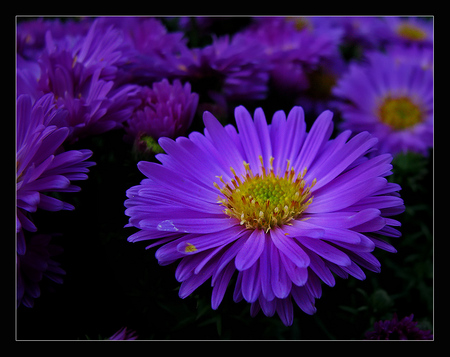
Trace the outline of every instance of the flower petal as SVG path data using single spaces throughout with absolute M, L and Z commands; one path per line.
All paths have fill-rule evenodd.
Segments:
M 250 268 L 256 261 L 260 256 L 264 248 L 265 242 L 265 235 L 264 231 L 260 230 L 254 230 L 251 234 L 238 253 L 237 253 L 235 261 L 236 268 L 241 271 Z
M 273 244 L 282 252 L 297 266 L 301 268 L 306 268 L 309 264 L 309 257 L 297 243 L 294 239 L 289 236 L 285 235 L 281 229 L 274 229 L 270 231 L 270 234 Z

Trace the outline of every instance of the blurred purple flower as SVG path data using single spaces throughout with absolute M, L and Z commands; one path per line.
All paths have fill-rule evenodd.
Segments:
M 391 320 L 379 321 L 374 323 L 373 330 L 366 332 L 365 337 L 369 340 L 433 340 L 433 336 L 430 330 L 425 330 L 421 329 L 417 326 L 418 322 L 413 321 L 414 315 L 407 316 L 400 320 L 398 318 L 395 312 Z
M 42 234 L 32 235 L 27 240 L 27 249 L 24 255 L 17 254 L 17 306 L 23 305 L 30 308 L 34 306 L 34 299 L 38 298 L 41 292 L 40 283 L 44 277 L 56 283 L 63 284 L 63 277 L 66 273 L 57 262 L 51 258 L 62 253 L 62 247 L 50 243 L 52 239 L 52 235 Z
M 59 128 L 49 123 L 68 114 L 63 110 L 57 110 L 54 104 L 54 98 L 52 94 L 47 94 L 32 104 L 31 98 L 27 95 L 21 95 L 17 100 L 16 143 L 16 182 L 17 230 L 17 250 L 19 254 L 24 254 L 26 249 L 22 229 L 33 232 L 38 230 L 30 218 L 30 213 L 35 212 L 38 208 L 49 211 L 68 210 L 75 209 L 72 205 L 50 196 L 46 193 L 55 192 L 75 192 L 81 189 L 77 186 L 73 185 L 71 181 L 87 179 L 88 167 L 93 166 L 94 162 L 86 161 L 93 153 L 89 150 L 76 150 L 64 151 L 62 145 L 69 133 L 68 128 Z

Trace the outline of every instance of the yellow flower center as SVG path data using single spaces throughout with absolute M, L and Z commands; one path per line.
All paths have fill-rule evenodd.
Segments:
M 400 97 L 396 98 L 386 97 L 378 109 L 378 114 L 381 121 L 396 130 L 402 130 L 413 126 L 423 121 L 423 115 L 419 106 L 411 101 L 411 99 L 406 97 Z
M 295 27 L 297 31 L 301 31 L 306 29 L 311 30 L 313 30 L 313 26 L 311 22 L 308 18 L 300 16 L 294 16 L 292 17 L 286 17 L 287 21 L 291 21 L 294 22 Z
M 241 177 L 237 176 L 234 169 L 230 168 L 234 176 L 230 183 L 226 183 L 221 176 L 219 178 L 224 185 L 221 189 L 218 184 L 214 183 L 215 187 L 219 189 L 223 196 L 219 196 L 219 202 L 225 207 L 224 211 L 228 216 L 238 219 L 241 225 L 245 225 L 247 229 L 261 229 L 267 232 L 271 229 L 287 224 L 292 220 L 298 218 L 314 199 L 309 192 L 316 182 L 316 178 L 308 188 L 304 179 L 306 169 L 300 174 L 296 175 L 288 160 L 287 167 L 283 176 L 275 174 L 273 166 L 274 157 L 270 157 L 270 170 L 265 169 L 261 155 L 260 158 L 262 175 L 253 173 L 249 164 L 244 161 L 245 173 Z
M 414 41 L 419 41 L 423 40 L 427 37 L 427 33 L 422 29 L 412 24 L 407 23 L 403 23 L 398 26 L 397 31 L 398 35 L 406 39 Z

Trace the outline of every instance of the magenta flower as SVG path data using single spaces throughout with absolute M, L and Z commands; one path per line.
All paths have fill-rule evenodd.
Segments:
M 321 296 L 321 281 L 330 286 L 335 284 L 334 274 L 343 278 L 351 276 L 364 280 L 365 275 L 361 267 L 376 272 L 380 272 L 380 264 L 371 252 L 377 247 L 395 253 L 394 248 L 379 236 L 400 237 L 400 232 L 394 229 L 401 224 L 390 217 L 404 211 L 404 204 L 397 192 L 400 187 L 384 178 L 391 174 L 391 155 L 387 154 L 370 158 L 364 157 L 378 141 L 367 132 L 361 133 L 349 140 L 351 132 L 347 131 L 330 140 L 333 127 L 331 111 L 324 111 L 307 134 L 302 108 L 294 107 L 287 117 L 281 110 L 275 113 L 269 126 L 261 109 L 255 110 L 254 121 L 245 107 L 236 107 L 235 114 L 238 133 L 232 125 L 224 127 L 208 112 L 204 113 L 205 135 L 195 132 L 175 140 L 160 138 L 159 143 L 166 153 L 155 156 L 162 164 L 140 161 L 137 166 L 146 177 L 141 184 L 128 189 L 125 204 L 130 226 L 140 229 L 127 239 L 131 242 L 153 240 L 147 248 L 162 245 L 155 254 L 159 264 L 166 265 L 180 260 L 174 277 L 181 283 L 179 295 L 183 299 L 210 278 L 212 287 L 212 308 L 217 309 L 223 298 L 231 277 L 237 275 L 233 298 L 236 302 L 243 299 L 250 303 L 252 317 L 261 309 L 268 317 L 277 312 L 284 324 L 289 325 L 293 323 L 293 301 L 307 314 L 315 313 L 315 299 Z

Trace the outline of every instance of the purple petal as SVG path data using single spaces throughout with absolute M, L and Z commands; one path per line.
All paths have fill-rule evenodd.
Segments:
M 196 198 L 199 196 L 210 202 L 217 202 L 217 193 L 212 190 L 209 190 L 193 181 L 180 177 L 177 173 L 162 166 L 156 163 L 140 161 L 137 166 L 141 172 L 156 183 L 175 192 L 180 192 L 187 200 L 191 197 Z
M 285 326 L 291 326 L 293 322 L 293 307 L 292 302 L 290 296 L 289 298 L 283 299 L 279 299 L 275 302 L 277 302 L 276 309 L 279 316 Z
M 347 266 L 351 264 L 350 258 L 344 253 L 338 249 L 324 242 L 319 239 L 311 239 L 313 238 L 302 237 L 300 241 L 302 245 L 309 249 L 328 261 L 336 264 L 340 266 Z
M 270 256 L 270 247 L 271 243 L 269 241 L 265 246 L 259 260 L 260 272 L 261 290 L 263 295 L 265 299 L 269 300 L 273 300 L 275 297 L 272 290 L 271 283 L 271 265 L 272 267 Z
M 230 280 L 232 276 L 235 271 L 235 267 L 233 263 L 229 263 L 224 270 L 222 270 L 220 274 L 214 279 L 212 283 L 214 286 L 212 293 L 211 302 L 211 306 L 213 310 L 216 310 L 219 306 L 223 298 Z
M 260 297 L 260 299 L 256 302 L 259 302 L 260 306 L 263 311 L 264 314 L 269 317 L 273 316 L 276 310 L 276 300 L 278 299 L 273 299 L 269 300 Z
M 161 221 L 157 224 L 156 229 L 161 231 L 172 232 L 195 233 L 209 233 L 218 232 L 232 227 L 237 224 L 228 218 L 175 218 Z M 151 222 L 149 227 L 156 227 L 153 225 L 153 221 L 147 220 L 149 221 L 142 221 L 141 224 L 142 227 L 147 227 L 147 222 Z
M 268 165 L 269 159 L 272 155 L 272 147 L 269 130 L 265 116 L 263 110 L 260 108 L 256 108 L 254 115 L 254 121 L 256 130 L 258 134 L 261 147 L 261 154 L 263 158 L 264 165 Z
M 259 168 L 260 164 L 259 157 L 262 153 L 258 135 L 254 124 L 250 114 L 243 106 L 238 106 L 235 110 L 236 125 L 239 131 L 239 136 L 240 136 L 244 151 L 251 168 L 257 172 Z
M 297 266 L 288 258 L 282 253 L 280 251 L 280 257 L 281 261 L 285 268 L 287 274 L 291 280 L 294 285 L 301 286 L 303 285 L 307 282 L 308 278 L 308 269 L 306 268 L 300 268 Z
M 271 284 L 274 295 L 279 298 L 282 299 L 286 298 L 289 294 L 291 289 L 292 283 L 284 267 L 281 263 L 280 253 L 278 249 L 272 244 L 270 244 L 270 257 L 272 266 L 271 279 Z
M 314 305 L 315 304 L 315 300 L 314 298 L 305 287 L 301 286 L 296 286 L 292 288 L 291 293 L 294 300 L 301 309 L 306 313 L 310 315 L 314 314 L 317 310 Z
M 242 281 L 241 286 L 242 294 L 244 298 L 247 302 L 255 302 L 257 299 L 261 291 L 261 286 L 259 276 L 259 265 L 260 264 L 256 263 L 246 270 L 240 272 L 242 275 Z
M 177 249 L 180 253 L 189 254 L 198 253 L 205 250 L 228 244 L 238 239 L 242 234 L 244 229 L 240 226 L 233 226 L 228 229 L 218 232 L 207 234 L 203 234 L 201 235 L 186 241 L 184 241 L 178 244 Z
M 311 251 L 309 254 L 311 262 L 310 263 L 310 267 L 317 275 L 323 282 L 329 286 L 334 286 L 335 284 L 335 280 L 333 275 L 328 268 L 321 258 Z
M 264 248 L 265 242 L 265 235 L 264 231 L 260 230 L 254 230 L 249 237 L 242 247 L 240 251 L 237 253 L 235 261 L 236 268 L 240 271 L 246 270 L 252 266 L 260 256 Z
M 360 200 L 372 194 L 385 185 L 387 182 L 385 178 L 377 177 L 361 182 L 356 182 L 352 180 L 341 185 L 336 183 L 330 186 L 323 187 L 314 193 L 314 197 L 311 203 L 305 211 L 305 213 L 316 213 L 331 212 L 341 210 L 351 206 Z
M 333 113 L 329 111 L 324 111 L 315 121 L 310 131 L 307 136 L 300 153 L 295 163 L 293 163 L 293 166 L 296 171 L 301 172 L 306 166 L 306 168 L 310 167 L 316 156 L 322 147 L 323 143 L 328 139 L 331 134 L 333 126 L 332 119 Z
M 203 120 L 207 131 L 212 140 L 215 147 L 225 160 L 228 168 L 233 167 L 239 175 L 239 169 L 242 165 L 242 171 L 243 169 L 243 159 L 233 142 L 224 128 L 214 116 L 210 112 L 205 112 L 203 116 Z
M 273 244 L 282 252 L 296 265 L 301 268 L 306 268 L 309 264 L 309 258 L 308 256 L 297 243 L 295 240 L 288 235 L 285 235 L 281 229 L 274 229 L 270 231 L 270 234 Z
M 339 229 L 349 229 L 358 226 L 376 219 L 380 217 L 380 210 L 373 208 L 369 208 L 358 212 L 333 212 L 310 215 L 308 218 L 307 223 L 317 225 L 323 227 L 327 227 Z

